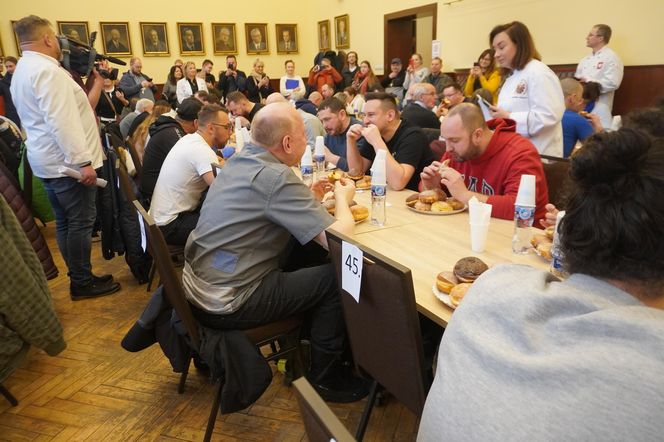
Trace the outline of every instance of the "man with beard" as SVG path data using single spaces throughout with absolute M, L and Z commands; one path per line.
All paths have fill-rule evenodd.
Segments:
M 535 219 L 542 219 L 546 212 L 545 206 L 548 201 L 548 188 L 538 151 L 529 140 L 516 133 L 516 122 L 508 119 L 495 119 L 485 123 L 481 110 L 473 104 L 461 103 L 454 107 L 441 124 L 441 134 L 445 141 L 435 141 L 431 144 L 444 142 L 446 151 L 439 163 L 435 161 L 420 174 L 422 186 L 428 189 L 446 187 L 453 197 L 467 204 L 472 197 L 492 205 L 492 217 L 511 220 L 514 216 L 514 206 L 522 174 L 527 174 L 536 176 L 536 212 Z M 449 167 L 441 167 L 443 161 L 450 159 Z

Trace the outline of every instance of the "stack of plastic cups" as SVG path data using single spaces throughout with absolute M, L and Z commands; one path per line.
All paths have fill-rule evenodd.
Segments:
M 520 184 L 515 204 L 515 228 L 512 243 L 512 249 L 515 254 L 528 254 L 532 248 L 530 241 L 531 237 L 531 228 L 534 222 L 536 207 L 536 177 L 533 175 L 524 175 L 521 176 Z
M 386 193 L 387 189 L 386 180 L 386 150 L 379 150 L 376 155 L 371 170 L 371 190 L 372 196 L 371 219 L 371 223 L 375 225 L 382 226 L 386 223 Z
M 315 163 L 316 168 L 317 180 L 324 176 L 326 172 L 325 167 L 325 159 L 324 140 L 324 136 L 317 136 L 315 140 L 315 144 L 314 155 L 313 159 Z
M 492 209 L 492 205 L 480 202 L 476 197 L 472 197 L 468 203 L 469 209 L 469 221 L 471 237 L 471 249 L 473 252 L 480 253 L 485 251 Z

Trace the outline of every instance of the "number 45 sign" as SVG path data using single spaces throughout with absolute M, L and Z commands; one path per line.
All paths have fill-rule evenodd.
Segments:
M 363 257 L 363 252 L 357 247 L 344 241 L 342 243 L 342 289 L 346 291 L 359 303 L 361 281 L 362 277 Z

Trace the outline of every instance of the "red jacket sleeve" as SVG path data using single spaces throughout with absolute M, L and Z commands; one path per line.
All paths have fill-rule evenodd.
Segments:
M 503 195 L 494 195 L 489 197 L 487 202 L 493 206 L 492 211 L 492 216 L 498 218 L 510 220 L 514 218 L 514 205 L 520 183 L 521 175 L 526 174 L 535 175 L 536 179 L 536 208 L 535 221 L 534 225 L 539 226 L 538 220 L 544 217 L 546 211 L 545 206 L 548 201 L 548 189 L 541 161 L 537 152 L 533 148 L 515 157 L 509 168 L 509 173 L 505 181 L 504 186 Z

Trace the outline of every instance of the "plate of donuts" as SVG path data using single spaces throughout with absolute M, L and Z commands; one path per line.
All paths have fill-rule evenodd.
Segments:
M 465 204 L 455 198 L 449 197 L 440 189 L 432 189 L 410 195 L 405 202 L 408 209 L 415 212 L 428 215 L 451 215 L 465 211 L 467 207 Z
M 478 258 L 474 257 L 466 257 L 459 260 L 455 265 L 453 271 L 445 271 L 441 272 L 437 275 L 436 280 L 432 287 L 433 294 L 446 305 L 452 309 L 456 309 L 468 290 L 476 279 L 484 272 L 488 270 L 488 266 Z

